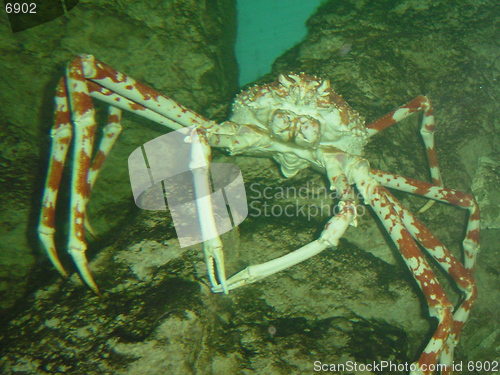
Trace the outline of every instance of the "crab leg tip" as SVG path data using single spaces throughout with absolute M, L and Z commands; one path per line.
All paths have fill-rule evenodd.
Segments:
M 65 270 L 56 254 L 55 257 L 50 254 L 49 257 L 51 261 L 51 262 L 56 269 L 63 278 L 67 279 L 69 276 L 68 272 Z
M 80 250 L 76 249 L 70 249 L 70 253 L 77 267 L 79 273 L 82 279 L 87 286 L 98 295 L 102 295 L 100 292 L 98 287 L 93 278 L 84 252 Z
M 426 211 L 434 205 L 436 201 L 434 200 L 430 200 L 415 213 L 420 214 Z
M 52 264 L 63 278 L 67 278 L 70 276 L 64 268 L 58 257 L 54 242 L 53 235 L 52 233 L 47 234 L 40 230 L 39 235 L 40 240 Z
M 62 277 L 65 279 L 69 278 L 69 276 L 68 272 L 64 269 L 62 265 L 59 261 L 56 264 L 52 259 L 52 263 Z

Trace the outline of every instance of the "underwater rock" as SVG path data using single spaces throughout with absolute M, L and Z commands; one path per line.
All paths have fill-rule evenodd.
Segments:
M 479 161 L 478 171 L 472 185 L 472 189 L 475 195 L 481 210 L 481 227 L 485 229 L 500 229 L 500 207 L 497 202 L 500 202 L 500 193 L 498 189 L 500 182 L 500 159 L 496 153 L 488 156 L 482 156 Z
M 105 296 L 99 297 L 89 292 L 76 275 L 40 289 L 30 298 L 27 308 L 8 324 L 7 330 L 3 332 L 1 367 L 4 373 L 20 372 L 42 374 L 62 371 L 74 374 L 130 374 L 243 373 L 245 368 L 258 373 L 288 373 L 296 371 L 310 371 L 312 360 L 356 359 L 353 354 L 376 362 L 389 357 L 399 361 L 406 360 L 407 337 L 404 331 L 387 323 L 384 317 L 391 310 L 407 309 L 409 324 L 413 315 L 418 316 L 418 300 L 405 297 L 408 287 L 401 276 L 403 272 L 348 244 L 340 252 L 322 255 L 311 265 L 301 265 L 272 278 L 268 282 L 251 285 L 226 296 L 210 293 L 205 276 L 205 266 L 200 245 L 182 250 L 173 236 L 172 224 L 166 213 L 144 212 L 115 244 L 101 251 L 91 263 L 91 269 Z M 296 226 L 283 227 L 281 223 L 271 221 L 240 228 L 245 232 L 254 232 L 251 236 L 238 236 L 234 231 L 223 236 L 231 273 L 240 268 L 242 251 L 250 251 L 259 245 L 276 254 L 299 245 Z M 268 331 L 269 324 L 276 327 L 276 333 L 270 338 Z
M 124 230 L 94 255 L 90 267 L 105 297 L 94 296 L 74 274 L 68 282 L 47 283 L 31 297 L 2 331 L 0 368 L 6 373 L 44 374 L 64 371 L 76 374 L 219 374 L 289 374 L 313 372 L 315 362 L 328 363 L 393 361 L 399 363 L 415 361 L 436 324 L 403 261 L 369 209 L 358 220 L 358 227 L 350 227 L 338 246 L 267 279 L 230 292 L 228 296 L 210 293 L 201 246 L 180 249 L 169 213 L 144 211 L 127 222 Z M 473 180 L 481 179 L 481 157 L 498 151 L 497 88 L 494 81 L 500 68 L 490 43 L 499 17 L 494 3 L 463 1 L 453 4 L 407 1 L 388 4 L 354 1 L 329 1 L 308 21 L 310 32 L 306 39 L 277 60 L 272 73 L 261 80 L 267 82 L 274 80 L 279 72 L 302 71 L 330 79 L 335 90 L 370 122 L 421 94 L 427 94 L 434 101 L 436 120 L 436 143 L 445 185 L 469 192 Z M 306 169 L 290 180 L 283 177 L 273 161 L 242 156 L 222 156 L 217 152 L 213 161 L 236 163 L 244 173 L 250 215 L 237 229 L 223 235 L 228 276 L 252 264 L 276 258 L 317 238 L 329 216 L 326 212 L 310 211 L 309 207 L 330 207 L 335 201 L 324 195 L 325 177 Z M 499 357 L 500 337 L 498 330 L 499 293 L 498 230 L 487 230 L 476 272 L 479 296 L 455 353 L 456 361 L 492 361 Z M 366 157 L 374 167 L 428 181 L 428 167 L 419 133 L 419 115 L 379 133 L 366 148 Z M 465 211 L 437 203 L 418 217 L 459 256 L 465 227 Z M 401 193 L 394 193 L 411 211 L 416 212 L 427 200 Z M 272 214 L 287 205 L 298 206 L 292 217 Z M 440 278 L 455 304 L 459 298 L 443 274 Z M 281 192 L 283 187 L 306 192 L 299 198 Z M 495 211 L 494 193 L 482 209 Z M 273 196 L 263 199 L 264 189 Z M 271 326 L 277 330 L 271 336 L 268 330 Z

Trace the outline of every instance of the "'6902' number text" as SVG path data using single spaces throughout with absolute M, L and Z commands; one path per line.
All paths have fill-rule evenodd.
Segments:
M 35 13 L 36 15 L 36 3 L 6 3 L 5 5 L 6 13 L 10 14 L 11 13 L 16 13 L 14 14 L 23 13 Z

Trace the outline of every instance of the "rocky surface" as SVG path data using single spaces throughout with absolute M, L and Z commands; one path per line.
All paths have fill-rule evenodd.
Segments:
M 90 266 L 105 297 L 99 298 L 86 289 L 75 274 L 68 282 L 47 283 L 29 298 L 2 332 L 3 368 L 5 373 L 146 374 L 293 374 L 313 372 L 315 360 L 324 363 L 391 361 L 399 364 L 416 360 L 436 324 L 398 253 L 369 210 L 359 218 L 358 228 L 350 228 L 336 250 L 329 250 L 301 264 L 262 281 L 234 291 L 227 296 L 210 293 L 200 246 L 185 249 L 179 248 L 168 212 L 143 212 L 128 224 L 117 240 L 96 254 Z M 494 2 L 391 1 L 383 6 L 369 1 L 328 1 L 308 22 L 310 33 L 304 41 L 278 59 L 271 74 L 262 80 L 268 82 L 280 72 L 301 71 L 331 79 L 334 89 L 370 122 L 420 94 L 427 94 L 435 105 L 437 149 L 445 185 L 470 193 L 472 187 L 484 214 L 482 247 L 476 272 L 479 297 L 456 351 L 456 361 L 498 361 L 500 354 L 499 299 L 498 200 L 495 188 L 498 177 L 498 141 L 500 126 L 496 115 L 499 92 L 496 82 L 500 72 L 493 37 L 499 16 Z M 335 203 L 322 193 L 323 177 L 307 169 L 289 181 L 281 176 L 273 161 L 217 155 L 216 161 L 236 163 L 243 171 L 249 204 L 249 217 L 235 230 L 224 235 L 228 274 L 289 252 L 317 238 L 329 215 L 313 209 Z M 419 134 L 419 116 L 415 116 L 375 136 L 365 152 L 373 167 L 425 180 L 429 179 L 424 150 Z M 465 226 L 465 211 L 440 203 L 418 216 L 458 256 Z M 396 196 L 414 213 L 427 201 L 397 192 Z M 454 303 L 460 298 L 444 274 L 439 276 Z M 297 207 L 296 216 L 274 215 L 287 205 Z M 301 197 L 279 194 L 282 186 L 304 192 Z M 487 374 L 482 369 L 462 373 Z M 271 198 L 262 197 L 266 188 Z

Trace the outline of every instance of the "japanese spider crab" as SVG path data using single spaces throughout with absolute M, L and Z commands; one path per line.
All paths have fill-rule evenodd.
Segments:
M 240 93 L 235 100 L 231 119 L 218 125 L 169 98 L 98 61 L 92 55 L 81 55 L 69 63 L 66 76 L 59 81 L 56 97 L 55 123 L 51 132 L 53 140 L 39 228 L 39 237 L 53 264 L 63 276 L 68 276 L 58 258 L 53 239 L 55 230 L 54 220 L 56 200 L 64 162 L 74 132 L 74 160 L 71 184 L 69 251 L 83 280 L 93 291 L 100 294 L 90 272 L 85 254 L 85 206 L 98 173 L 120 132 L 121 109 L 131 111 L 172 129 L 191 127 L 197 132 L 205 154 L 197 157 L 210 159 L 210 147 L 223 147 L 230 153 L 269 157 L 277 160 L 285 177 L 293 177 L 301 169 L 310 167 L 326 175 L 332 190 L 336 190 L 340 199 L 340 211 L 328 221 L 318 239 L 286 255 L 262 264 L 250 266 L 226 280 L 222 244 L 217 234 L 203 243 L 212 292 L 224 292 L 254 282 L 305 260 L 330 247 L 335 247 L 348 227 L 356 222 L 355 205 L 351 185 L 355 185 L 366 203 L 371 206 L 392 239 L 426 298 L 430 315 L 438 319 L 438 325 L 420 358 L 410 368 L 412 374 L 431 374 L 439 361 L 441 373 L 450 373 L 453 354 L 460 333 L 476 298 L 477 292 L 473 272 L 479 245 L 479 210 L 474 198 L 469 194 L 443 187 L 434 144 L 434 120 L 431 102 L 424 96 L 420 96 L 366 126 L 358 114 L 330 87 L 329 81 L 301 73 L 282 75 L 273 83 L 253 87 Z M 429 161 L 432 184 L 374 169 L 361 156 L 364 147 L 370 137 L 418 111 L 423 111 L 421 133 Z M 388 191 L 386 187 L 422 196 L 469 210 L 467 230 L 463 243 L 464 257 L 463 264 L 407 209 Z M 462 302 L 454 308 L 419 247 L 424 249 L 453 279 L 463 294 Z M 92 97 L 110 104 L 108 121 L 96 155 L 92 158 L 95 124 Z M 214 231 L 214 216 L 206 214 L 199 220 L 202 231 Z M 206 173 L 194 186 L 196 195 L 209 185 Z M 212 208 L 210 199 L 196 204 L 199 212 L 210 213 Z

